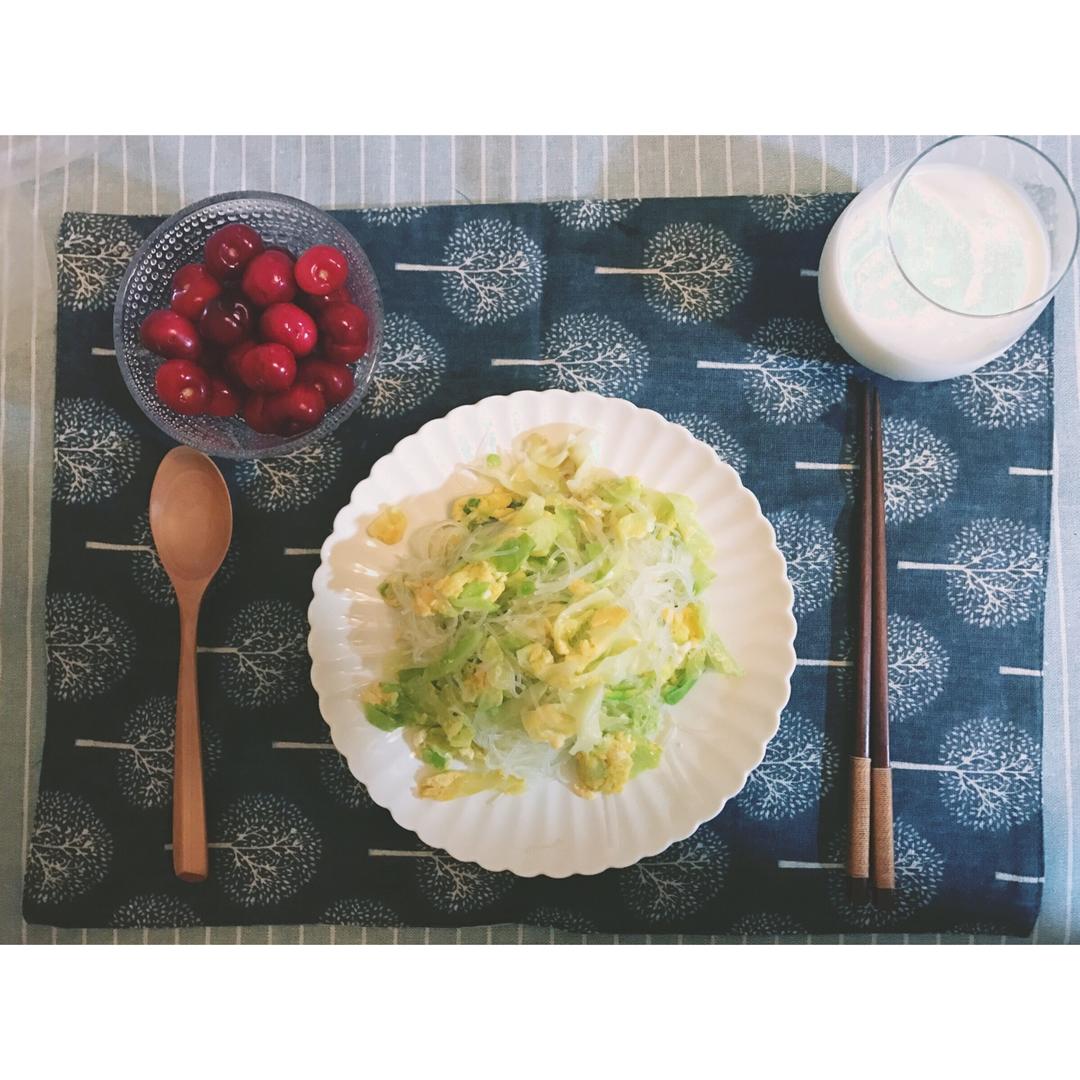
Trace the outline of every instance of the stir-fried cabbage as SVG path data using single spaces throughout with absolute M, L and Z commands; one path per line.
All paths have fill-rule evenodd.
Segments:
M 424 529 L 413 540 L 414 553 L 380 584 L 380 594 L 398 614 L 400 644 L 386 680 L 367 686 L 362 695 L 367 720 L 384 731 L 402 728 L 415 755 L 428 767 L 418 784 L 421 796 L 444 799 L 486 790 L 520 792 L 527 777 L 566 776 L 579 796 L 619 792 L 634 775 L 659 764 L 664 707 L 682 699 L 707 670 L 736 675 L 736 665 L 709 626 L 698 596 L 711 579 L 711 548 L 688 497 L 651 490 L 634 477 L 614 477 L 592 465 L 588 432 L 555 442 L 533 432 L 516 455 L 490 455 L 472 468 L 487 488 L 454 500 L 449 520 Z

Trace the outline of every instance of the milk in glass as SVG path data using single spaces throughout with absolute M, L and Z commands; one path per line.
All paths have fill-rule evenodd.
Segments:
M 1048 301 L 1051 270 L 1051 247 L 1044 220 L 1028 195 L 1011 181 L 970 164 L 922 162 L 905 175 L 898 168 L 865 189 L 842 213 L 826 242 L 819 269 L 819 294 L 824 316 L 837 341 L 856 360 L 883 375 L 910 381 L 931 381 L 971 372 L 1016 342 Z

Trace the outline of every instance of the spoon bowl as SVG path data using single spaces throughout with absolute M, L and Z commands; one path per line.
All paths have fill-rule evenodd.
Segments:
M 164 568 L 175 588 L 193 589 L 201 581 L 204 589 L 220 568 L 228 550 L 232 532 L 232 510 L 230 496 L 222 475 L 209 457 L 186 446 L 180 446 L 170 451 L 161 462 L 152 488 L 150 500 L 150 521 L 157 552 Z
M 198 618 L 202 597 L 226 556 L 232 536 L 232 505 L 223 476 L 207 455 L 183 445 L 168 452 L 159 465 L 151 491 L 149 514 L 151 532 L 158 555 L 176 593 L 180 620 L 180 653 L 177 697 L 173 813 L 173 864 L 177 876 L 186 881 L 200 882 L 209 876 L 197 687 L 196 648 Z

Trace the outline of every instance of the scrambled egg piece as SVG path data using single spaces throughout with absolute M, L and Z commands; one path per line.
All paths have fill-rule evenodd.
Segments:
M 407 520 L 405 514 L 400 510 L 394 507 L 386 507 L 368 524 L 366 532 L 373 538 L 387 545 L 393 545 L 401 542 L 407 527 Z
M 542 673 L 552 665 L 553 661 L 552 653 L 541 644 L 534 643 L 523 647 L 516 652 L 516 657 L 523 670 L 535 677 L 542 677 Z
M 425 617 L 437 614 L 448 615 L 455 613 L 451 601 L 456 600 L 467 585 L 477 582 L 486 584 L 485 599 L 493 602 L 504 592 L 506 575 L 497 571 L 486 561 L 472 564 L 434 581 L 405 582 L 405 586 L 412 596 L 412 609 L 415 614 Z
M 705 632 L 701 618 L 701 611 L 697 604 L 691 603 L 680 609 L 664 608 L 661 614 L 665 623 L 669 628 L 673 639 L 676 644 L 685 644 L 689 642 L 699 642 L 704 640 Z
M 583 667 L 601 654 L 607 647 L 618 628 L 630 617 L 628 611 L 620 606 L 606 606 L 593 611 L 583 638 L 567 653 L 567 659 L 577 662 L 579 667 Z
M 590 657 L 597 655 L 603 645 L 610 640 L 615 631 L 629 616 L 629 611 L 619 606 L 586 607 L 570 614 L 568 609 L 557 612 L 552 622 L 550 633 L 552 637 L 553 651 L 560 656 L 568 656 L 573 653 L 579 654 L 590 653 Z M 571 643 L 584 628 L 584 633 L 581 641 L 575 645 Z
M 607 736 L 592 750 L 575 754 L 577 779 L 572 790 L 581 797 L 590 798 L 597 794 L 613 794 L 622 790 L 631 776 L 633 768 L 634 737 L 627 732 L 616 732 Z
M 567 663 L 575 665 L 579 670 L 598 657 L 602 650 L 600 645 L 590 637 L 585 637 L 568 653 L 566 659 Z
M 584 620 L 583 618 L 574 618 L 567 616 L 562 618 L 558 631 L 556 632 L 553 625 L 551 632 L 555 653 L 561 656 L 566 656 L 571 650 L 570 640 L 581 626 Z
M 467 703 L 474 703 L 489 686 L 489 679 L 487 670 L 482 667 L 478 667 L 464 678 L 461 686 L 462 699 Z
M 420 780 L 418 786 L 419 797 L 443 801 L 475 794 L 484 791 L 492 791 L 509 794 L 519 794 L 525 789 L 524 781 L 517 777 L 505 775 L 501 770 L 477 771 L 448 770 L 437 772 Z
M 589 624 L 589 637 L 599 641 L 607 641 L 614 633 L 630 616 L 629 611 L 621 606 L 612 605 L 597 609 L 593 614 Z
M 495 601 L 505 589 L 505 574 L 498 572 L 486 561 L 471 564 L 434 582 L 433 587 L 435 592 L 450 601 L 458 597 L 467 584 L 479 582 L 489 585 L 485 597 L 489 601 Z
M 543 705 L 528 711 L 522 717 L 522 726 L 531 739 L 548 743 L 555 750 L 560 750 L 570 736 L 576 735 L 576 722 L 573 718 L 554 705 Z
M 431 616 L 435 614 L 447 614 L 452 610 L 444 597 L 440 596 L 429 582 L 423 581 L 415 584 L 407 583 L 407 587 L 412 594 L 413 598 L 412 606 L 414 613 L 423 617 Z
M 629 612 L 620 606 L 611 605 L 584 612 L 579 618 L 563 620 L 559 635 L 554 638 L 553 651 L 563 659 L 543 671 L 538 676 L 553 686 L 564 688 L 591 684 L 593 680 L 583 671 L 587 666 L 602 655 L 611 645 L 616 632 L 630 617 Z M 585 630 L 580 639 L 573 646 L 569 642 L 583 626 Z
M 455 500 L 452 506 L 452 517 L 457 522 L 484 521 L 491 519 L 501 520 L 514 512 L 511 503 L 517 498 L 513 493 L 499 487 L 495 491 L 485 494 L 463 496 Z
M 373 683 L 364 687 L 361 692 L 361 703 L 379 706 L 396 706 L 398 697 L 397 691 L 393 690 L 387 691 L 381 683 Z

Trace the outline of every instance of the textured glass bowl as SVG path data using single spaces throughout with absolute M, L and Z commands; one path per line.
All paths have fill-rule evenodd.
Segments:
M 353 413 L 367 389 L 380 345 L 383 310 L 380 291 L 368 258 L 349 232 L 329 215 L 298 199 L 272 193 L 238 192 L 209 197 L 180 211 L 158 227 L 138 249 L 121 282 L 114 312 L 114 335 L 117 358 L 124 381 L 146 415 L 168 436 L 210 455 L 231 458 L 247 458 L 288 453 L 325 437 Z M 367 355 L 354 365 L 355 387 L 349 399 L 329 409 L 317 428 L 293 437 L 259 434 L 238 418 L 180 415 L 167 407 L 158 399 L 154 386 L 155 370 L 164 361 L 147 350 L 139 341 L 139 328 L 146 315 L 154 309 L 170 307 L 172 274 L 183 264 L 203 261 L 205 240 L 215 231 L 231 222 L 243 222 L 258 230 L 267 245 L 286 248 L 295 256 L 314 244 L 330 244 L 342 250 L 348 258 L 349 272 L 346 287 L 353 301 L 367 313 L 371 327 L 371 343 Z

